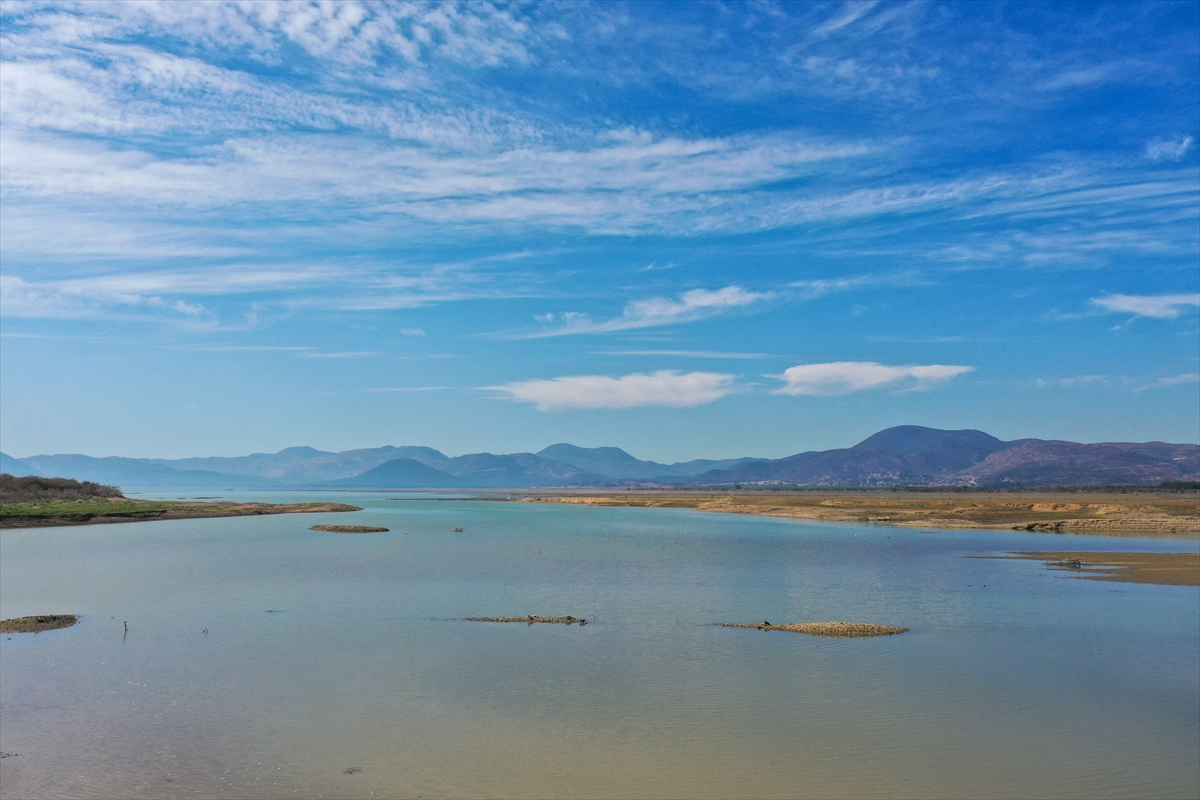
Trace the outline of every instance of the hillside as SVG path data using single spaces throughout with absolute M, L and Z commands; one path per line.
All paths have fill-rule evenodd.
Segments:
M 71 478 L 130 488 L 175 489 L 364 488 L 460 488 L 493 489 L 569 486 L 724 486 L 728 485 L 877 487 L 898 486 L 957 486 L 1000 487 L 1125 484 L 1154 486 L 1165 481 L 1200 481 L 1200 445 L 1155 442 L 1085 444 L 1065 441 L 1028 439 L 1006 442 L 979 430 L 943 430 L 918 426 L 900 426 L 883 430 L 848 448 L 806 452 L 778 459 L 697 460 L 672 464 L 641 460 L 616 447 L 583 448 L 561 442 L 536 453 L 447 455 L 427 446 L 391 446 L 335 452 L 295 446 L 273 454 L 168 460 L 70 455 L 42 455 L 19 459 L 0 453 L 3 470 L 12 474 Z

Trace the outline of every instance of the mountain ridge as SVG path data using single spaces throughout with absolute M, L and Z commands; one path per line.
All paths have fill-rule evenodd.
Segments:
M 312 489 L 366 489 L 441 488 L 486 489 L 583 486 L 729 486 L 736 485 L 836 487 L 939 486 L 1000 487 L 1115 484 L 1153 485 L 1166 481 L 1200 480 L 1200 444 L 1108 442 L 1086 444 L 1059 440 L 1021 439 L 1006 442 L 977 429 L 946 430 L 915 426 L 897 426 L 877 432 L 851 447 L 799 453 L 779 459 L 696 460 L 671 464 L 640 460 L 617 447 L 585 448 L 560 442 L 535 453 L 446 455 L 431 446 L 390 446 L 331 452 L 309 447 L 290 447 L 273 454 L 255 453 L 247 456 L 168 459 L 99 458 L 75 454 L 41 455 L 18 459 L 0 452 L 0 471 L 84 480 L 141 488 Z

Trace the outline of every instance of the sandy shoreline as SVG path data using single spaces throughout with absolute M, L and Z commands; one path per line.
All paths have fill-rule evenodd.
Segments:
M 15 513 L 6 507 L 0 519 L 0 529 L 85 525 L 145 521 L 303 513 L 338 512 L 360 511 L 360 507 L 339 503 L 324 502 L 283 504 L 256 503 L 152 501 L 121 498 L 113 498 L 79 504 L 79 513 L 72 513 L 69 508 L 59 513 L 58 508 L 69 504 L 57 504 L 55 513 Z
M 1062 552 L 1019 551 L 1011 555 L 1018 558 L 1044 561 L 1049 568 L 1077 574 L 1082 579 L 1183 586 L 1200 586 L 1200 553 L 1126 553 L 1104 552 Z
M 873 523 L 921 528 L 1002 529 L 1052 533 L 1120 536 L 1149 536 L 1200 537 L 1200 498 L 1191 493 L 1098 494 L 1085 493 L 1057 494 L 1041 493 L 867 492 L 778 492 L 741 494 L 726 492 L 699 493 L 638 491 L 600 494 L 584 493 L 532 495 L 510 498 L 519 502 L 540 502 L 603 506 L 689 508 L 698 511 L 756 515 L 841 522 Z

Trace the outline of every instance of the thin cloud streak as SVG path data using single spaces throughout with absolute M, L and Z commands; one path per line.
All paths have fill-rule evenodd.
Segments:
M 427 386 L 425 387 L 383 387 L 363 389 L 359 391 L 370 393 L 405 393 L 447 390 L 457 388 L 449 386 Z
M 1200 307 L 1200 294 L 1139 295 L 1113 294 L 1102 297 L 1092 298 L 1089 302 L 1107 312 L 1131 314 L 1136 317 L 1144 317 L 1158 319 L 1175 319 L 1190 308 Z
M 610 350 L 608 351 L 596 351 L 596 355 L 633 356 L 674 356 L 694 358 L 717 359 L 762 359 L 774 357 L 769 354 L 684 350 Z
M 659 297 L 632 301 L 625 306 L 621 317 L 603 321 L 593 321 L 588 316 L 573 312 L 542 316 L 541 320 L 547 322 L 560 321 L 561 327 L 533 333 L 513 335 L 507 338 L 520 339 L 532 339 L 581 334 L 596 334 L 686 323 L 720 315 L 735 309 L 743 308 L 774 298 L 774 293 L 751 292 L 735 285 L 714 291 L 699 289 L 683 292 L 674 299 Z

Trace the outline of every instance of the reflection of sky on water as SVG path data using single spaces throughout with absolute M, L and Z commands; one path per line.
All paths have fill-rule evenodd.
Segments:
M 463 795 L 1062 796 L 1194 795 L 1200 787 L 1200 590 L 1087 581 L 1045 570 L 1039 562 L 961 558 L 1016 549 L 1062 549 L 1063 537 L 986 531 L 918 531 L 664 510 L 385 499 L 386 495 L 356 495 L 346 501 L 370 507 L 361 514 L 198 520 L 4 532 L 0 579 L 3 616 L 76 611 L 85 617 L 76 629 L 2 641 L 2 741 L 5 796 L 329 796 Z M 714 628 L 715 621 L 847 619 L 909 626 L 909 634 L 863 641 Z M 586 616 L 587 628 L 459 622 L 469 614 Z M 1071 549 L 1194 550 L 1195 542 L 1070 537 Z M 386 526 L 388 534 L 342 535 L 307 531 L 317 521 Z

